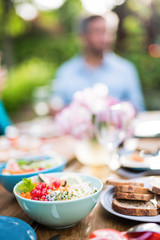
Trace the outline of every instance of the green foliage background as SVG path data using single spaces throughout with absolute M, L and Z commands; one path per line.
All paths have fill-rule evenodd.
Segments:
M 21 108 L 32 101 L 33 91 L 37 86 L 50 85 L 55 75 L 57 68 L 65 61 L 78 52 L 78 45 L 75 33 L 73 30 L 77 17 L 81 15 L 83 10 L 81 5 L 80 0 L 66 0 L 63 6 L 56 10 L 44 12 L 39 12 L 38 19 L 32 22 L 27 22 L 21 19 L 15 12 L 15 2 L 8 0 L 11 4 L 9 10 L 1 21 L 5 21 L 4 29 L 0 28 L 0 48 L 5 52 L 3 33 L 11 39 L 12 51 L 12 63 L 9 70 L 7 87 L 3 94 L 3 100 L 8 111 L 14 111 Z M 159 95 L 160 85 L 160 58 L 153 58 L 148 53 L 148 48 L 149 44 L 154 43 L 160 44 L 160 31 L 157 27 L 156 33 L 149 35 L 149 31 L 148 27 L 154 18 L 160 20 L 160 4 L 155 0 L 156 9 L 149 9 L 137 0 L 128 0 L 124 5 L 116 7 L 114 10 L 120 16 L 120 28 L 118 34 L 116 47 L 115 51 L 122 56 L 132 61 L 137 66 L 141 81 L 146 103 L 148 109 L 160 109 Z M 2 11 L 4 8 L 4 0 L 0 4 L 0 15 L 4 15 Z M 7 58 L 4 57 L 4 62 L 7 66 Z

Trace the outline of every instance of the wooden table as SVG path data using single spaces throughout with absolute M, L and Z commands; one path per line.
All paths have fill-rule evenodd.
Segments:
M 120 231 L 124 231 L 140 222 L 137 222 L 120 218 L 109 213 L 105 209 L 104 210 L 99 202 L 93 210 L 92 210 L 90 214 L 77 224 L 71 228 L 58 230 L 50 229 L 35 222 L 25 214 L 18 204 L 13 194 L 7 192 L 0 184 L 0 214 L 2 215 L 14 217 L 19 218 L 25 221 L 31 225 L 36 232 L 38 240 L 47 240 L 53 236 L 57 234 L 61 234 L 60 240 L 87 240 L 89 235 L 93 230 L 101 228 L 111 228 L 116 229 Z M 71 159 L 67 164 L 65 171 L 74 171 L 84 173 L 91 174 L 98 177 L 103 180 L 105 177 L 109 176 L 110 172 L 107 166 L 97 167 L 91 167 L 83 165 L 75 159 Z M 151 139 L 150 145 L 154 144 Z

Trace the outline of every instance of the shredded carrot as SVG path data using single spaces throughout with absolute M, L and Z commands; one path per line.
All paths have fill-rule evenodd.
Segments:
M 33 169 L 23 170 L 15 171 L 4 169 L 2 170 L 2 174 L 8 174 L 6 173 L 15 174 L 20 174 L 29 173 L 37 171 Z
M 25 192 L 27 193 L 22 192 L 20 195 L 20 196 L 28 199 L 32 199 L 30 192 Z

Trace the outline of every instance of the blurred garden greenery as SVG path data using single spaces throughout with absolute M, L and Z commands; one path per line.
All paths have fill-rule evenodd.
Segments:
M 8 111 L 11 112 L 22 109 L 25 104 L 30 104 L 33 99 L 33 91 L 37 86 L 50 85 L 55 75 L 57 69 L 62 63 L 76 54 L 79 49 L 76 35 L 74 29 L 79 16 L 85 14 L 80 0 L 66 0 L 62 6 L 54 10 L 39 10 L 36 18 L 31 21 L 27 21 L 20 17 L 16 12 L 17 5 L 21 3 L 28 3 L 33 4 L 33 0 L 2 0 L 0 3 L 0 26 L 0 49 L 3 53 L 3 63 L 8 69 L 7 87 L 3 93 L 3 100 Z M 115 50 L 118 54 L 132 61 L 136 66 L 139 73 L 146 102 L 147 109 L 151 110 L 160 109 L 159 93 L 160 89 L 160 58 L 156 54 L 156 49 L 151 45 L 160 46 L 160 4 L 159 0 L 126 0 L 122 5 L 116 6 L 113 10 L 119 15 L 120 22 Z

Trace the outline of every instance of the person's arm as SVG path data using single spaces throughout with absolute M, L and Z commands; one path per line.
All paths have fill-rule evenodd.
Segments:
M 4 134 L 5 132 L 6 127 L 12 124 L 11 123 L 11 122 L 6 112 L 3 104 L 1 100 L 0 101 L 0 135 Z
M 145 109 L 145 105 L 142 91 L 140 81 L 136 68 L 131 64 L 127 70 L 128 79 L 127 80 L 127 87 L 129 91 L 128 92 L 128 97 L 132 103 L 133 103 L 137 110 L 138 111 L 144 111 Z
M 5 130 L 7 126 L 11 125 L 11 122 L 8 116 L 6 110 L 5 112 L 5 108 L 1 99 L 1 95 L 3 90 L 5 87 L 6 80 L 7 76 L 7 70 L 3 67 L 0 66 L 0 135 L 4 134 L 5 132 Z

